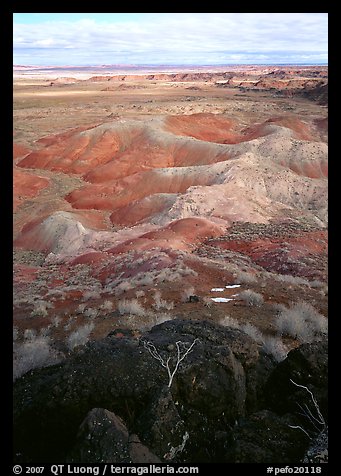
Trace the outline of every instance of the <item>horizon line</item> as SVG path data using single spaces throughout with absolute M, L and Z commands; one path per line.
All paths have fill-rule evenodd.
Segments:
M 80 68 L 89 67 L 109 67 L 113 66 L 128 67 L 136 67 L 146 66 L 150 67 L 167 66 L 183 66 L 187 67 L 196 66 L 201 66 L 203 67 L 212 66 L 216 67 L 221 66 L 278 66 L 283 65 L 294 66 L 298 65 L 311 66 L 327 66 L 329 62 L 323 62 L 315 63 L 311 62 L 307 63 L 301 62 L 286 63 L 275 62 L 273 63 L 223 63 L 219 64 L 203 63 L 195 63 L 191 64 L 187 63 L 116 63 L 108 64 L 110 63 L 96 64 L 65 64 L 61 65 L 55 64 L 48 64 L 44 65 L 40 64 L 13 64 L 13 67 L 24 67 L 47 68 L 80 67 Z

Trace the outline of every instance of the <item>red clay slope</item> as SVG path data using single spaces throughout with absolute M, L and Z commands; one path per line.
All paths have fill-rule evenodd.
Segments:
M 13 143 L 13 160 L 23 157 L 30 153 L 30 150 L 26 147 L 20 144 Z
M 177 196 L 197 187 L 207 188 L 216 184 L 232 184 L 233 179 L 241 194 L 243 183 L 253 183 L 252 171 L 256 166 L 259 155 L 269 167 L 268 173 L 278 173 L 278 167 L 289 168 L 299 175 L 318 179 L 327 177 L 326 144 L 318 142 L 325 133 L 325 123 L 304 122 L 296 116 L 290 115 L 269 118 L 265 121 L 246 128 L 233 119 L 221 115 L 202 113 L 185 116 L 172 116 L 145 121 L 133 120 L 117 120 L 96 126 L 77 128 L 55 136 L 46 137 L 38 141 L 42 148 L 30 153 L 18 163 L 18 167 L 39 168 L 71 174 L 81 174 L 88 184 L 74 190 L 64 197 L 74 209 L 107 211 L 111 212 L 110 221 L 116 225 L 130 226 L 145 220 L 151 220 L 154 216 L 170 209 Z M 267 199 L 268 190 L 260 183 L 259 189 L 253 189 L 255 203 L 259 192 Z M 249 150 L 248 164 L 241 169 Z M 211 215 L 220 216 L 216 209 Z M 236 162 L 240 157 L 244 157 L 244 161 Z M 201 199 L 205 200 L 207 194 L 203 193 Z M 219 141 L 227 144 L 214 143 Z
M 189 251 L 201 242 L 208 239 L 222 235 L 225 230 L 225 226 L 220 226 L 215 224 L 209 220 L 202 218 L 188 218 L 179 220 L 172 222 L 168 225 L 156 231 L 149 232 L 133 240 L 130 240 L 106 251 L 115 254 L 126 252 L 130 250 L 145 250 L 157 248 L 175 249 L 185 251 Z
M 118 151 L 120 151 L 136 132 L 134 128 L 126 128 L 122 127 L 119 134 L 112 132 L 111 128 L 104 124 L 99 126 L 95 126 L 88 128 L 80 128 L 55 136 L 50 136 L 42 139 L 38 142 L 45 145 L 45 148 L 33 152 L 28 155 L 18 163 L 18 167 L 33 168 L 38 168 L 74 174 L 83 174 L 90 171 L 95 167 L 111 160 Z
M 272 132 L 265 126 L 272 124 L 288 128 L 294 132 L 294 138 L 301 140 L 316 141 L 320 140 L 320 135 L 314 126 L 306 123 L 294 116 L 282 116 L 270 118 L 264 122 L 245 128 L 241 128 L 240 124 L 234 120 L 222 116 L 205 113 L 179 116 L 169 116 L 166 120 L 165 124 L 167 129 L 175 134 L 193 137 L 205 141 L 231 144 L 235 144 L 256 139 Z
M 31 174 L 27 172 L 16 169 L 14 169 L 13 186 L 13 201 L 14 211 L 25 200 L 36 196 L 45 188 L 49 186 L 50 180 L 47 178 L 36 175 Z

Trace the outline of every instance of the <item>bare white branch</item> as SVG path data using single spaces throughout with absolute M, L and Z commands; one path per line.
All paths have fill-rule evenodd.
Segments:
M 326 423 L 325 422 L 324 418 L 321 413 L 317 402 L 313 394 L 306 386 L 300 385 L 295 382 L 291 379 L 289 380 L 296 386 L 305 389 L 310 395 L 312 401 L 317 413 L 318 417 L 318 419 L 314 417 L 313 418 L 321 425 L 325 426 Z M 309 412 L 311 413 L 310 409 Z
M 299 429 L 305 433 L 308 437 L 309 439 L 313 439 L 311 437 L 306 430 L 304 430 L 301 426 L 287 425 L 291 428 L 295 429 Z
M 180 364 L 188 355 L 192 351 L 195 344 L 200 339 L 196 338 L 188 348 L 189 343 L 185 343 L 181 341 L 177 341 L 176 344 L 177 353 L 175 366 L 172 371 L 170 363 L 171 361 L 171 356 L 168 357 L 166 361 L 162 357 L 159 352 L 154 345 L 154 344 L 148 341 L 143 341 L 144 347 L 146 348 L 153 358 L 159 361 L 162 367 L 166 368 L 169 378 L 168 387 L 171 387 L 173 380 L 175 375 L 178 370 Z
M 310 423 L 315 429 L 315 431 L 311 430 L 311 434 L 300 426 L 287 425 L 291 428 L 299 429 L 302 431 L 311 439 L 316 436 L 316 431 L 318 435 L 325 429 L 326 423 L 322 415 L 317 402 L 312 392 L 306 386 L 298 384 L 291 379 L 290 380 L 294 385 L 303 389 L 309 394 L 312 402 L 314 406 L 317 416 L 314 415 L 312 411 L 306 403 L 303 404 L 297 403 L 298 407 L 300 408 L 302 412 L 298 413 L 308 419 Z

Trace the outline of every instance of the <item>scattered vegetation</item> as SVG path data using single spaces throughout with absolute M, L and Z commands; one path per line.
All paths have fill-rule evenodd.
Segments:
M 118 310 L 121 315 L 126 314 L 130 314 L 140 316 L 144 316 L 145 314 L 145 310 L 141 304 L 139 303 L 137 299 L 133 299 L 129 300 L 128 299 L 124 299 L 118 302 Z
M 88 342 L 89 338 L 90 335 L 94 327 L 94 325 L 91 321 L 91 323 L 85 325 L 78 328 L 73 332 L 69 335 L 66 342 L 69 349 L 69 350 L 73 350 L 78 346 L 84 345 Z
M 204 296 L 202 299 L 202 301 L 205 307 L 211 308 L 213 304 L 213 302 L 211 298 L 207 296 Z
M 322 335 L 328 333 L 328 319 L 321 314 L 310 304 L 304 301 L 299 301 L 294 303 L 288 308 L 281 311 L 277 317 L 276 324 L 277 329 L 280 335 L 292 337 L 302 342 L 311 342 L 318 339 Z
M 84 312 L 86 308 L 86 304 L 82 303 L 78 305 L 77 312 L 82 313 Z
M 88 290 L 90 291 L 85 291 L 83 294 L 83 301 L 86 301 L 91 299 L 96 300 L 94 299 L 99 299 L 101 296 L 99 291 L 97 290 Z
M 229 327 L 236 328 L 241 330 L 247 334 L 260 345 L 262 349 L 265 353 L 271 355 L 278 363 L 286 358 L 288 351 L 286 347 L 283 343 L 280 337 L 274 337 L 265 335 L 257 328 L 250 323 L 244 324 L 240 324 L 234 319 L 226 315 L 224 318 L 220 320 L 220 324 L 224 326 Z
M 115 294 L 120 294 L 128 291 L 132 289 L 134 289 L 133 288 L 132 284 L 128 281 L 122 281 L 122 282 L 118 284 L 115 290 Z
M 89 308 L 85 310 L 83 314 L 84 314 L 85 317 L 92 319 L 96 318 L 98 314 L 98 310 L 97 310 L 93 308 Z
M 162 309 L 166 310 L 170 310 L 174 308 L 174 304 L 173 302 L 169 302 L 163 299 L 162 299 L 160 291 L 156 291 L 153 298 L 154 298 L 154 303 L 153 305 L 154 309 L 158 310 L 162 310 Z
M 100 307 L 101 310 L 106 311 L 110 311 L 108 312 L 112 311 L 113 307 L 113 303 L 111 301 L 107 300 L 106 299 Z
M 48 309 L 52 309 L 54 307 L 52 303 L 45 301 L 41 300 L 34 302 L 34 307 L 32 313 L 31 311 L 31 316 L 34 317 L 46 317 L 48 314 Z
M 138 299 L 145 296 L 145 292 L 142 290 L 137 290 L 135 293 L 136 298 Z
M 239 295 L 240 299 L 244 300 L 249 306 L 261 306 L 264 302 L 263 296 L 259 293 L 256 292 L 249 289 L 242 291 Z
M 279 362 L 285 359 L 287 355 L 288 351 L 287 347 L 284 344 L 281 338 L 280 337 L 266 336 L 262 335 L 262 348 L 265 353 L 273 356 L 276 361 Z
M 190 286 L 186 288 L 182 291 L 181 297 L 181 301 L 184 302 L 188 302 L 190 297 L 195 295 L 195 290 L 193 286 Z
M 241 284 L 254 284 L 258 282 L 257 277 L 253 274 L 252 273 L 239 270 L 238 272 L 234 273 L 235 277 L 237 282 Z
M 56 364 L 61 361 L 62 355 L 57 350 L 52 347 L 50 337 L 46 335 L 39 335 L 31 329 L 27 329 L 24 334 L 24 341 L 20 343 L 15 342 L 13 346 L 13 378 L 14 380 L 20 377 L 29 371 L 34 369 Z

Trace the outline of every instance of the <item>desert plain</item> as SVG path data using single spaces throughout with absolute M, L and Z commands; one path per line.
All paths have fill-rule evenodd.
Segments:
M 299 431 L 284 435 L 282 449 L 266 447 L 265 427 L 258 431 L 257 452 L 245 443 L 245 429 L 232 427 L 241 418 L 249 418 L 246 426 L 252 434 L 253 425 L 279 425 L 279 419 L 295 410 L 291 407 L 276 407 L 277 369 L 295 352 L 302 352 L 309 363 L 312 346 L 325 345 L 328 290 L 327 282 L 328 68 L 323 66 L 158 67 L 46 68 L 15 67 L 13 92 L 14 258 L 14 368 L 17 402 L 15 447 L 18 461 L 97 461 L 115 457 L 117 462 L 238 462 L 297 461 L 309 445 Z M 172 393 L 162 394 L 155 405 L 155 387 L 146 384 L 139 389 L 114 391 L 102 400 L 90 392 L 76 403 L 71 394 L 76 385 L 80 396 L 84 382 L 73 374 L 88 371 L 93 383 L 102 370 L 98 360 L 101 346 L 128 346 L 125 362 L 139 350 L 152 367 L 148 369 L 159 387 L 168 382 L 166 370 L 156 356 L 175 350 L 176 341 L 169 343 L 164 335 L 172 335 L 186 347 L 198 339 L 169 386 Z M 96 435 L 96 450 L 86 441 L 86 432 L 94 432 L 94 421 L 113 422 L 117 433 L 102 448 Z M 126 369 L 118 363 L 112 372 L 105 366 L 108 379 L 121 368 L 123 381 L 129 373 L 135 384 L 147 369 Z M 311 380 L 325 405 L 325 383 L 318 380 L 321 370 L 313 368 Z M 203 349 L 217 368 L 200 373 L 206 361 L 195 362 L 195 354 Z M 120 429 L 126 452 L 106 453 Z M 288 364 L 296 381 L 306 386 L 307 371 Z M 231 357 L 218 357 L 220 341 L 233 348 Z M 57 411 L 71 424 L 69 428 L 50 415 Z M 217 382 L 224 382 L 226 367 L 230 388 L 215 389 Z M 237 401 L 223 401 L 220 392 L 233 393 Z M 41 410 L 47 424 L 33 423 Z M 42 409 L 41 394 L 51 403 Z M 162 413 L 167 406 L 171 424 Z M 30 444 L 33 433 L 39 444 Z M 263 369 L 255 379 L 254 368 Z M 257 396 L 251 392 L 257 380 Z M 54 436 L 47 428 L 56 425 Z M 147 342 L 154 342 L 157 355 Z M 209 435 L 199 429 L 210 428 Z

